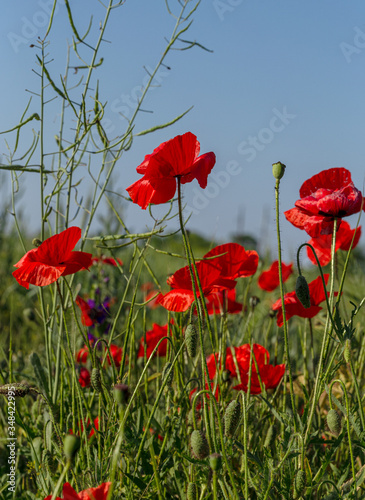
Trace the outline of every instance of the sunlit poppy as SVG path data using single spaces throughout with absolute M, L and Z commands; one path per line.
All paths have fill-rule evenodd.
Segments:
M 210 259 L 205 262 L 207 262 L 219 271 L 222 277 L 234 280 L 241 277 L 248 277 L 254 275 L 257 269 L 259 257 L 256 251 L 252 250 L 245 250 L 245 248 L 237 243 L 227 243 L 215 247 L 206 254 L 204 255 L 203 259 Z
M 112 482 L 107 482 L 93 488 L 89 488 L 78 493 L 77 493 L 68 482 L 63 485 L 62 497 L 56 497 L 56 500 L 107 500 L 108 493 Z M 43 500 L 51 500 L 53 494 L 48 496 Z
M 91 377 L 90 373 L 86 368 L 82 367 L 81 367 L 80 371 L 79 382 L 81 386 L 82 387 L 86 388 L 90 386 L 91 381 Z
M 353 184 L 350 172 L 343 168 L 332 168 L 320 172 L 304 182 L 300 189 L 300 200 L 295 201 L 295 208 L 289 210 L 284 213 L 287 220 L 300 229 L 304 230 L 312 237 L 317 237 L 320 235 L 333 234 L 334 218 L 339 219 L 357 213 L 363 208 L 363 197 L 360 191 Z
M 154 150 L 152 154 L 147 155 L 144 160 L 136 169 L 139 174 L 143 174 L 143 177 L 127 188 L 127 190 L 133 202 L 139 205 L 142 209 L 146 209 L 150 203 L 157 204 L 165 203 L 173 198 L 175 194 L 177 185 L 176 178 L 179 177 L 182 184 L 189 182 L 196 178 L 200 186 L 203 190 L 207 185 L 207 178 L 215 163 L 215 154 L 211 152 L 199 156 L 200 148 L 200 144 L 194 134 L 188 132 L 163 143 Z
M 266 291 L 270 292 L 276 289 L 280 285 L 279 278 L 279 266 L 277 260 L 272 263 L 271 267 L 267 270 L 262 272 L 258 280 L 258 286 L 262 289 Z M 288 279 L 293 272 L 292 268 L 293 264 L 291 263 L 287 265 L 282 262 L 282 278 L 284 283 Z
M 161 326 L 155 323 L 154 322 L 152 329 L 146 332 L 146 353 L 147 359 L 150 357 L 154 349 L 158 343 L 162 338 L 167 336 L 168 325 Z M 155 355 L 163 357 L 166 356 L 167 348 L 167 341 L 165 338 L 160 344 L 155 354 Z M 137 357 L 144 357 L 145 348 L 143 336 L 140 341 Z

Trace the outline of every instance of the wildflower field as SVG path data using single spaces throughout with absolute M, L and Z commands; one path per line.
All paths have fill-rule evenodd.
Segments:
M 365 210 L 363 193 L 353 182 L 349 166 L 320 169 L 316 175 L 299 180 L 294 208 L 281 212 L 280 192 L 285 189 L 285 165 L 279 161 L 267 166 L 272 185 L 276 224 L 271 251 L 259 252 L 252 237 L 213 242 L 190 230 L 183 194 L 193 185 L 204 191 L 217 163 L 215 151 L 207 151 L 193 132 L 184 130 L 184 114 L 148 130 L 138 130 L 138 113 L 167 54 L 179 43 L 190 49 L 189 26 L 200 5 L 187 0 L 175 2 L 176 24 L 156 67 L 150 75 L 133 115 L 125 119 L 126 129 L 117 137 L 109 137 L 101 122 L 108 99 L 103 94 L 98 53 L 112 13 L 125 2 L 109 0 L 101 25 L 80 34 L 71 3 L 65 0 L 73 41 L 69 49 L 79 57 L 83 85 L 71 86 L 68 73 L 61 79 L 49 69 L 48 41 L 52 34 L 56 0 L 44 37 L 38 39 L 36 57 L 39 89 L 16 125 L 3 132 L 7 146 L 1 167 L 12 183 L 11 198 L 0 217 L 0 309 L 1 314 L 0 385 L 0 498 L 5 500 L 222 499 L 365 499 L 364 327 L 365 257 L 361 249 L 361 215 Z M 150 151 L 140 151 L 140 163 L 135 166 L 135 182 L 115 195 L 111 176 L 136 137 L 164 129 L 166 140 Z M 31 235 L 26 225 L 31 213 L 18 213 L 17 189 L 30 175 L 40 178 L 40 216 L 38 233 Z M 294 262 L 282 261 L 281 224 L 291 224 L 305 235 Z M 58 101 L 61 110 L 59 134 L 54 145 L 45 142 L 48 102 Z M 124 219 L 124 205 L 136 204 L 145 216 L 146 232 L 132 233 Z M 79 165 L 87 165 L 93 187 L 88 208 L 78 199 Z M 168 127 L 179 122 L 182 132 L 173 138 Z M 97 158 L 98 170 L 90 168 L 91 157 Z M 350 215 L 358 217 L 353 226 L 345 219 Z M 94 228 L 100 214 L 103 231 Z

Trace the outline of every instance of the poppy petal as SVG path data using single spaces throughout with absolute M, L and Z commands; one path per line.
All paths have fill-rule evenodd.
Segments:
M 38 262 L 29 262 L 18 269 L 12 273 L 18 283 L 26 288 L 29 288 L 29 284 L 32 284 L 38 286 L 45 286 L 50 284 L 56 281 L 63 273 L 67 266 L 58 266 L 58 267 L 40 263 Z M 28 286 L 24 286 L 27 282 Z

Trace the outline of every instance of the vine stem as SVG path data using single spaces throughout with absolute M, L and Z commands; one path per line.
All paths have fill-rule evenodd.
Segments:
M 282 258 L 281 239 L 280 235 L 279 208 L 279 191 L 280 179 L 276 179 L 275 191 L 276 211 L 276 225 L 278 245 L 278 268 L 279 272 L 280 292 L 282 304 L 283 318 L 284 341 L 285 347 L 285 354 L 288 367 L 288 371 L 290 390 L 290 396 L 293 415 L 294 423 L 294 432 L 297 432 L 296 411 L 294 397 L 293 381 L 292 377 L 290 355 L 289 349 L 288 332 L 286 317 L 284 296 L 284 292 L 282 272 Z

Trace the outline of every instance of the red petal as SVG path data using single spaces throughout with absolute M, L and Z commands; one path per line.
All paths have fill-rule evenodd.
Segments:
M 241 277 L 247 277 L 252 275 L 256 272 L 259 258 L 256 251 L 246 251 L 244 247 L 236 243 L 229 243 L 227 244 L 219 245 L 204 255 L 204 259 L 210 258 L 216 256 L 216 258 L 203 262 L 207 262 L 215 268 L 219 270 L 223 277 L 231 279 L 235 279 Z
M 351 173 L 347 169 L 341 168 L 333 168 L 326 170 L 322 171 L 304 182 L 300 189 L 300 197 L 303 198 L 310 195 L 314 193 L 319 189 L 323 188 L 332 190 L 333 191 L 340 189 L 344 186 L 352 182 Z
M 58 265 L 67 260 L 70 256 L 71 252 L 81 237 L 81 229 L 77 227 L 71 227 L 47 239 L 37 248 L 34 257 L 39 262 L 50 265 Z
M 208 176 L 215 165 L 216 159 L 214 152 L 210 152 L 200 156 L 195 162 L 192 167 L 192 172 L 181 177 L 181 183 L 184 184 L 190 182 L 196 178 L 199 184 L 202 189 L 205 189 L 207 185 L 207 180 Z
M 57 267 L 44 264 L 37 262 L 29 262 L 18 269 L 12 273 L 13 275 L 20 285 L 24 286 L 28 289 L 30 284 L 38 286 L 45 286 L 50 284 L 56 281 L 63 273 L 66 267 L 67 266 L 61 266 Z M 25 286 L 26 282 L 28 286 Z
M 274 261 L 268 270 L 262 272 L 258 280 L 258 286 L 262 289 L 270 292 L 276 289 L 279 285 L 279 270 L 278 261 Z M 291 262 L 289 265 L 282 263 L 282 278 L 284 283 L 294 271 L 292 269 L 293 265 Z
M 63 500 L 80 500 L 80 498 L 79 496 L 69 483 L 65 483 L 63 486 Z
M 127 188 L 127 190 L 133 202 L 139 205 L 142 209 L 146 209 L 150 203 L 159 204 L 165 203 L 174 197 L 176 190 L 176 179 L 173 177 L 148 179 L 144 177 Z
M 62 274 L 64 276 L 68 275 L 73 274 L 83 269 L 87 270 L 91 267 L 92 263 L 92 254 L 80 251 L 72 251 L 69 258 L 61 264 L 67 266 Z
M 192 291 L 181 289 L 175 289 L 163 295 L 161 295 L 158 300 L 159 304 L 161 305 L 169 311 L 180 312 L 186 311 L 191 305 L 194 301 L 194 295 Z

